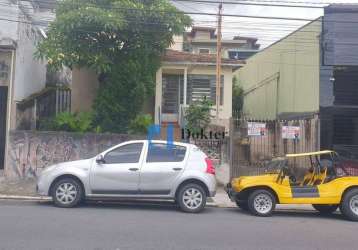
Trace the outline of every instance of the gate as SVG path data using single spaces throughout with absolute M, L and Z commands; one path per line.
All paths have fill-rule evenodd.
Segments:
M 290 153 L 301 153 L 319 150 L 319 121 L 317 115 L 310 118 L 298 120 L 266 120 L 262 121 L 254 120 L 243 120 L 233 119 L 233 132 L 231 136 L 233 151 L 230 175 L 233 177 L 244 175 L 259 174 L 263 171 L 265 171 L 265 167 L 273 158 L 282 157 Z M 298 168 L 303 168 L 309 165 L 306 158 L 296 159 L 288 163 Z M 293 135 L 291 139 L 286 132 L 288 127 L 297 129 L 297 138 Z M 257 133 L 248 127 L 253 124 L 258 125 Z
M 4 169 L 5 150 L 6 136 L 6 127 L 7 109 L 7 103 L 8 87 L 6 86 L 0 86 L 0 170 Z

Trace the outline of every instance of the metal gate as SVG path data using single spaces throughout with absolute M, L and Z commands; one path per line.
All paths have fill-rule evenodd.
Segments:
M 6 86 L 0 86 L 0 169 L 4 169 L 5 150 L 6 136 L 6 125 L 7 109 L 7 105 L 8 87 Z

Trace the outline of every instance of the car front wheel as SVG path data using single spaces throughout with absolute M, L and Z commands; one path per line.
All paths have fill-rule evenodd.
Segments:
M 344 196 L 342 200 L 342 202 L 340 206 L 340 209 L 343 215 L 348 219 L 354 221 L 358 221 L 358 189 L 356 188 L 353 189 L 348 191 Z
M 276 203 L 274 195 L 269 191 L 267 190 L 262 189 L 254 191 L 249 195 L 248 200 L 248 208 L 252 214 L 259 216 L 265 217 L 267 216 L 271 216 L 271 215 L 275 208 Z
M 65 178 L 61 179 L 55 183 L 52 189 L 52 195 L 53 201 L 56 206 L 61 207 L 68 208 L 76 206 L 81 202 L 83 194 L 83 189 L 80 183 L 76 180 L 72 178 Z
M 190 213 L 196 213 L 201 212 L 204 208 L 206 204 L 206 200 L 207 196 L 205 190 L 199 185 L 194 183 L 192 184 L 188 184 L 180 188 L 177 199 L 178 204 L 182 211 Z

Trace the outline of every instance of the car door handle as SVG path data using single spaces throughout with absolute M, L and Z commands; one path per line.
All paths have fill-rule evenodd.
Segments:
M 182 170 L 182 168 L 173 168 L 174 171 L 178 171 Z
M 140 169 L 138 168 L 129 168 L 130 171 L 138 171 Z

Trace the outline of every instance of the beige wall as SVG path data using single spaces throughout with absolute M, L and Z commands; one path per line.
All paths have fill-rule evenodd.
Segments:
M 183 74 L 185 69 L 187 70 L 187 74 L 210 75 L 216 75 L 216 66 L 194 65 L 186 65 L 182 66 L 167 64 L 163 63 L 163 66 L 157 71 L 156 78 L 156 86 L 155 109 L 155 122 L 158 123 L 158 111 L 161 106 L 162 98 L 162 72 L 174 72 L 174 70 L 179 71 Z M 223 105 L 220 106 L 219 111 L 219 120 L 213 119 L 214 124 L 224 125 L 228 130 L 229 124 L 229 120 L 232 114 L 232 81 L 233 75 L 231 67 L 223 67 L 222 72 L 224 76 L 224 94 Z M 212 114 L 216 116 L 216 112 L 213 109 Z
M 319 110 L 319 76 L 320 54 L 319 38 L 321 31 L 321 22 L 317 20 L 303 27 L 299 30 L 248 59 L 245 66 L 238 70 L 237 74 L 239 81 L 245 92 L 244 105 L 244 113 L 248 118 L 259 119 L 274 119 L 279 115 L 285 113 L 315 112 Z
M 174 35 L 173 38 L 173 44 L 168 48 L 170 49 L 180 51 L 184 50 L 183 49 L 183 35 Z
M 97 74 L 93 71 L 84 68 L 80 69 L 75 68 L 72 73 L 71 97 L 71 111 L 74 112 L 91 111 L 93 102 L 96 96 L 97 90 L 99 86 L 98 78 Z

